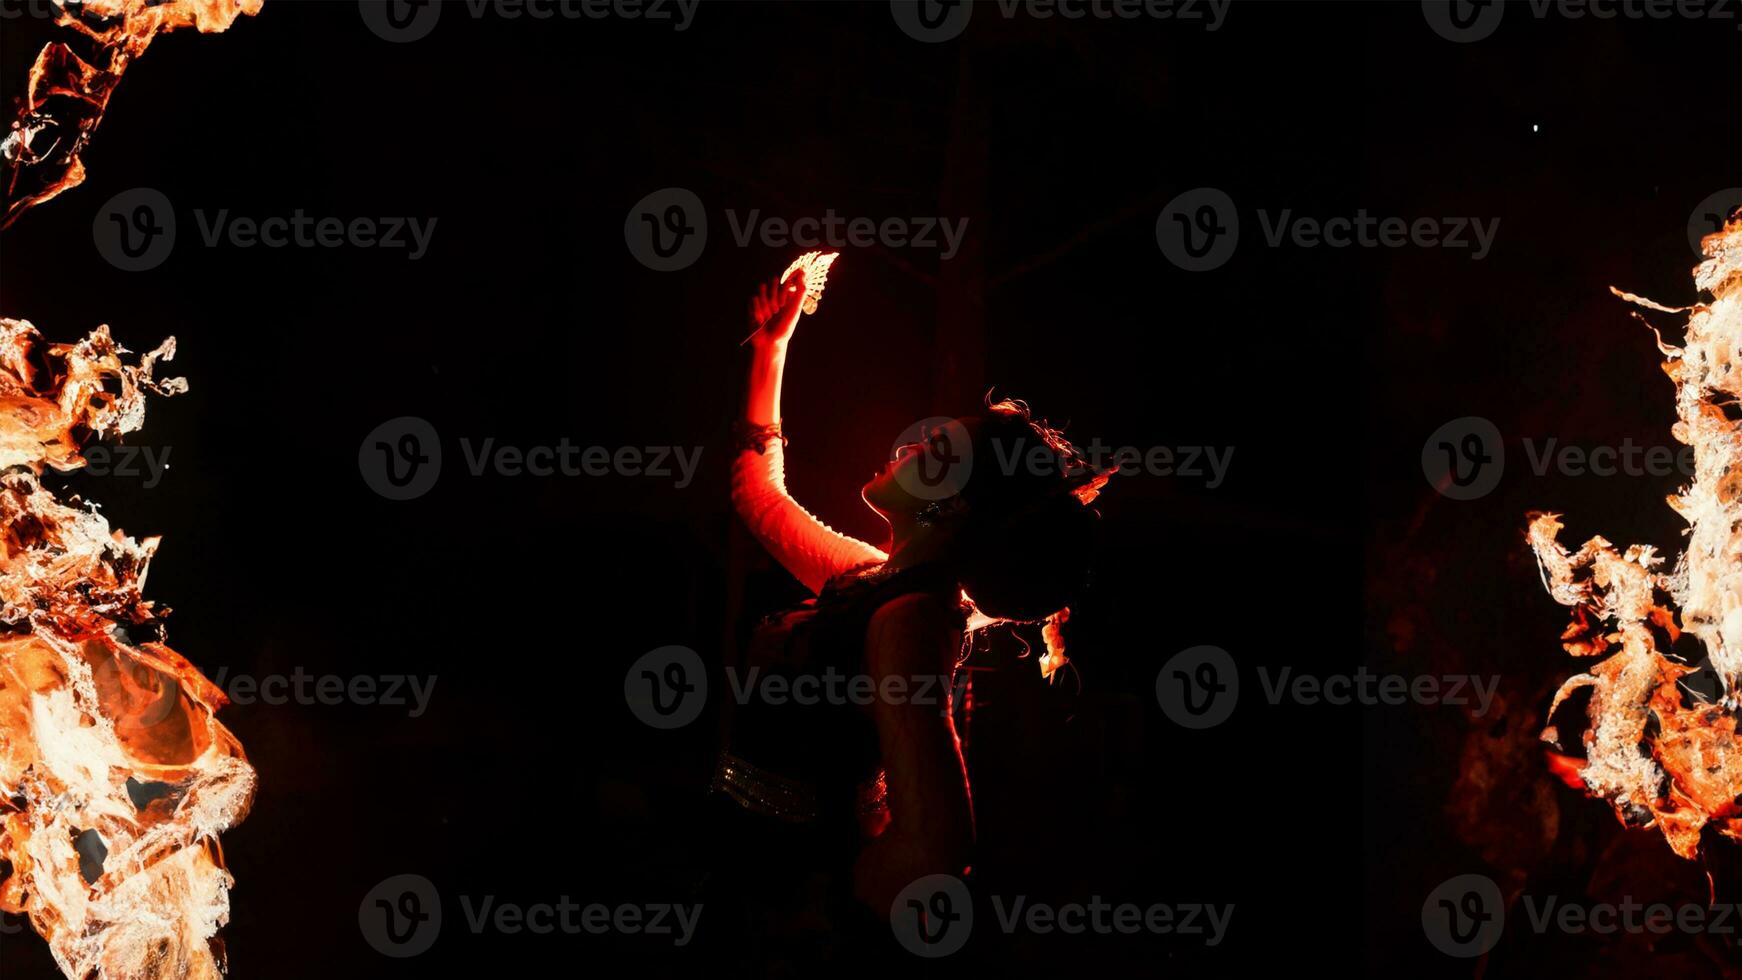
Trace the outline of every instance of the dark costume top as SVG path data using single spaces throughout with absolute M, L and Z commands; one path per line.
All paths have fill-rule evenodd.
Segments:
M 873 914 L 851 897 L 852 864 L 862 844 L 861 817 L 887 807 L 877 733 L 870 709 L 866 676 L 865 639 L 869 619 L 884 603 L 915 591 L 933 594 L 960 608 L 960 587 L 951 576 L 924 566 L 889 574 L 847 572 L 830 580 L 817 598 L 765 617 L 752 634 L 746 668 L 726 680 L 731 709 L 729 734 L 714 774 L 709 801 L 716 859 L 706 890 L 714 943 L 728 945 L 727 956 L 759 974 L 774 965 L 799 971 L 840 968 L 847 959 L 860 968 L 889 951 L 887 917 Z

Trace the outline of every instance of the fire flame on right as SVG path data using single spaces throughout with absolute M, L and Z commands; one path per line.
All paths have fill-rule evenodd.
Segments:
M 1705 827 L 1742 842 L 1742 736 L 1736 731 L 1742 663 L 1742 215 L 1733 211 L 1724 228 L 1701 241 L 1705 258 L 1694 270 L 1695 285 L 1712 299 L 1686 307 L 1669 307 L 1614 289 L 1616 295 L 1646 310 L 1688 316 L 1684 344 L 1678 348 L 1657 337 L 1665 371 L 1676 384 L 1676 438 L 1694 449 L 1695 479 L 1666 501 L 1689 525 L 1685 548 L 1672 566 L 1650 545 L 1632 545 L 1621 552 L 1599 535 L 1572 552 L 1559 543 L 1560 514 L 1532 514 L 1527 534 L 1550 594 L 1574 613 L 1561 638 L 1567 653 L 1593 661 L 1591 667 L 1565 681 L 1552 701 L 1542 739 L 1551 746 L 1550 767 L 1568 783 L 1612 804 L 1626 826 L 1659 829 L 1672 849 L 1683 858 L 1695 859 Z M 1589 690 L 1581 746 L 1568 747 L 1556 722 L 1557 713 L 1574 693 Z M 1681 683 L 1688 675 L 1707 670 L 1718 679 L 1716 694 L 1695 691 Z

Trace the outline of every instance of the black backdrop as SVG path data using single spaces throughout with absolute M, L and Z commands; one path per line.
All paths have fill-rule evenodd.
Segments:
M 744 297 L 797 251 L 734 243 L 725 213 L 969 217 L 967 273 L 920 249 L 850 249 L 795 344 L 787 393 L 794 493 L 839 528 L 876 535 L 855 491 L 901 428 L 922 416 L 970 411 L 990 384 L 1113 446 L 1234 446 L 1227 482 L 1133 475 L 1108 490 L 1103 568 L 1070 633 L 1079 676 L 1049 691 L 1002 641 L 984 656 L 970 747 L 987 887 L 1049 901 L 1234 902 L 1233 929 L 1217 948 L 1177 935 L 987 939 L 975 962 L 1027 976 L 1092 967 L 1186 974 L 1268 966 L 1468 975 L 1423 940 L 1419 908 L 1436 881 L 1470 870 L 1584 890 L 1615 838 L 1629 838 L 1663 881 L 1700 874 L 1549 777 L 1530 750 L 1511 756 L 1523 803 L 1457 783 L 1473 740 L 1505 729 L 1456 709 L 1264 705 L 1251 670 L 1499 673 L 1510 727 L 1529 741 L 1554 681 L 1572 671 L 1554 642 L 1564 616 L 1542 592 L 1520 535 L 1527 509 L 1566 510 L 1571 534 L 1675 544 L 1668 480 L 1536 478 L 1517 465 L 1488 497 L 1463 504 L 1434 495 L 1419 467 L 1425 436 L 1450 418 L 1481 414 L 1507 432 L 1589 443 L 1665 442 L 1672 402 L 1648 336 L 1605 291 L 1613 283 L 1675 303 L 1690 298 L 1685 224 L 1696 201 L 1739 181 L 1734 23 L 1537 19 L 1514 12 L 1493 38 L 1461 46 L 1433 34 L 1418 4 L 1236 3 L 1218 31 L 1174 21 L 1002 19 L 984 3 L 960 40 L 924 45 L 901 33 L 885 3 L 705 3 L 688 30 L 624 19 L 541 22 L 447 14 L 427 39 L 390 45 L 364 27 L 355 3 L 274 0 L 224 35 L 162 37 L 128 74 L 89 153 L 87 184 L 30 212 L 3 237 L 3 309 L 66 341 L 103 322 L 136 350 L 175 334 L 190 394 L 153 403 L 135 444 L 173 449 L 163 480 L 71 478 L 129 532 L 164 535 L 147 594 L 174 608 L 169 639 L 208 674 L 437 675 L 426 714 L 377 705 L 234 705 L 223 712 L 262 774 L 254 813 L 223 841 L 237 883 L 227 937 L 235 976 L 399 976 L 464 969 L 689 972 L 684 956 L 632 938 L 469 934 L 452 895 L 519 901 L 678 901 L 701 858 L 690 819 L 714 749 L 711 724 L 653 732 L 625 707 L 623 673 L 646 650 L 679 643 L 720 664 L 746 621 L 792 593 L 735 529 L 726 495 L 727 429 L 740 393 Z M 1502 220 L 1494 250 L 1265 248 L 1255 209 L 1314 215 L 1480 216 Z M 697 479 L 468 476 L 458 441 L 705 446 Z M 436 216 L 426 257 L 373 249 L 203 248 L 193 210 L 241 215 Z M 1232 721 L 1204 733 L 1175 727 L 1156 706 L 1155 672 L 1175 652 L 1202 643 L 1234 652 L 1249 686 Z M 401 872 L 428 876 L 449 899 L 443 936 L 429 956 L 387 960 L 359 936 L 357 905 L 377 881 Z M 1211 273 L 1180 272 L 1156 249 L 1156 218 L 1171 197 L 1200 185 L 1229 191 L 1247 221 L 1235 259 Z M 156 187 L 177 206 L 181 237 L 160 268 L 123 273 L 97 256 L 90 227 L 102 202 L 132 187 Z M 677 273 L 652 272 L 625 249 L 624 217 L 645 194 L 676 185 L 707 203 L 711 241 L 699 262 Z M 383 500 L 359 477 L 358 444 L 383 420 L 424 417 L 445 440 L 442 481 L 414 501 Z M 0 92 L 15 100 L 43 27 L 8 21 Z M 39 941 L 3 935 L 6 980 L 53 971 Z M 1487 967 L 1500 976 L 1534 966 L 1541 937 L 1511 936 Z M 1559 962 L 1594 971 L 1603 945 L 1563 938 Z

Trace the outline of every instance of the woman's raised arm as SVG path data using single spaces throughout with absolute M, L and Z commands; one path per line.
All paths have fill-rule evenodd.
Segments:
M 887 559 L 882 551 L 865 542 L 833 530 L 798 504 L 787 491 L 784 480 L 784 436 L 780 435 L 782 381 L 788 345 L 802 310 L 805 277 L 800 269 L 785 281 L 762 286 L 751 302 L 751 320 L 757 329 L 748 342 L 752 352 L 748 386 L 739 429 L 745 436 L 733 461 L 732 496 L 735 508 L 750 530 L 777 561 L 814 593 L 820 593 L 825 583 L 836 574 L 854 567 Z

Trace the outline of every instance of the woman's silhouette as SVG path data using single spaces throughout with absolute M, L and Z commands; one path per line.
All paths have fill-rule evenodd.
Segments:
M 889 552 L 829 528 L 799 505 L 784 488 L 780 397 L 787 352 L 805 304 L 805 270 L 802 262 L 786 279 L 763 286 L 751 302 L 751 367 L 731 479 L 736 511 L 763 546 L 817 598 L 764 619 L 753 634 L 713 785 L 726 830 L 719 844 L 726 858 L 711 909 L 746 919 L 730 931 L 751 960 L 806 966 L 827 962 L 853 947 L 852 930 L 886 920 L 895 897 L 910 883 L 929 874 L 967 875 L 974 838 L 973 801 L 948 704 L 969 633 L 997 622 L 1044 623 L 1048 651 L 1039 664 L 1049 677 L 1065 664 L 1059 628 L 1073 594 L 1085 582 L 1095 513 L 1087 506 L 1106 480 L 1056 430 L 1033 420 L 1020 402 L 991 403 L 983 415 L 942 422 L 918 434 L 862 489 L 863 500 L 889 523 Z M 805 680 L 821 697 L 799 698 Z

